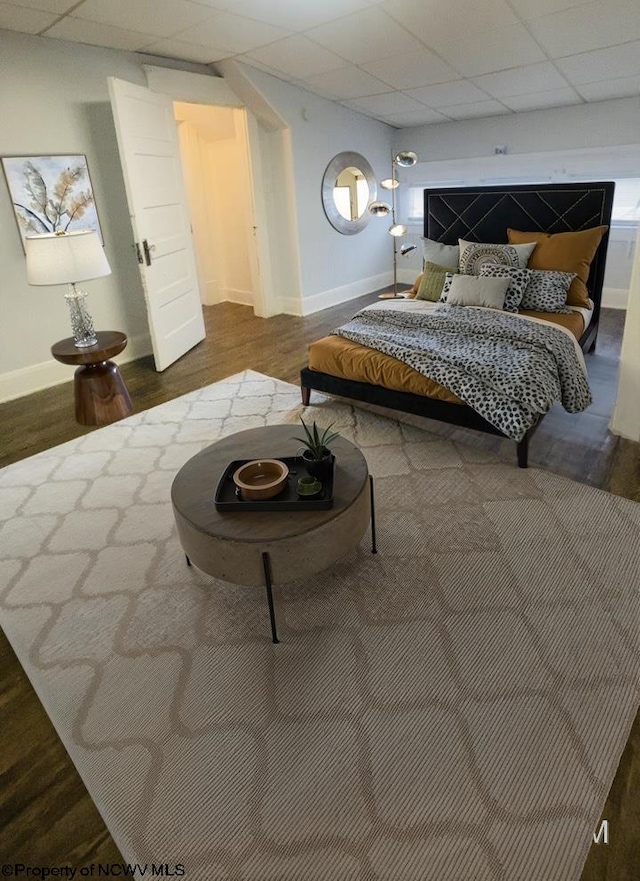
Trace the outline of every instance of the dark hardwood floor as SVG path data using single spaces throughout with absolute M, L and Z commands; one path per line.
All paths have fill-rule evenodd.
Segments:
M 0 710 L 1 726 L 0 767 L 0 853 L 3 863 L 19 862 L 39 866 L 88 866 L 93 862 L 120 862 L 120 855 L 4 635 L 0 639 Z M 155 373 L 151 357 L 121 367 L 137 411 L 144 410 L 247 368 L 297 384 L 308 343 L 330 331 L 375 297 L 370 295 L 304 318 L 280 316 L 270 319 L 256 319 L 248 307 L 226 304 L 206 308 L 207 339 L 162 374 Z M 585 414 L 569 415 L 554 407 L 531 442 L 530 463 L 623 496 L 640 502 L 640 444 L 622 441 L 609 434 L 607 427 L 615 394 L 617 363 L 625 313 L 604 309 L 596 354 L 586 356 L 595 402 Z M 610 845 L 593 845 L 581 881 L 631 881 L 637 879 L 640 856 L 640 713 L 635 722 L 602 816 L 610 822 Z M 74 423 L 72 382 L 0 405 L 2 434 L 1 467 L 93 430 Z M 496 450 L 515 462 L 515 444 L 497 438 L 441 425 L 436 430 L 477 446 Z

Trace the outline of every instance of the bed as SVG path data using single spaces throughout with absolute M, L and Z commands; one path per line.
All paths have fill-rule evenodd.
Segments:
M 424 191 L 424 237 L 445 244 L 456 244 L 459 238 L 471 242 L 508 243 L 507 228 L 552 234 L 583 231 L 610 224 L 614 186 L 612 182 L 579 183 L 430 189 Z M 421 382 L 426 378 L 404 363 L 377 351 L 373 359 L 372 350 L 355 342 L 335 336 L 330 336 L 311 344 L 309 366 L 301 370 L 301 388 L 303 404 L 309 405 L 311 389 L 430 418 L 466 428 L 501 436 L 508 436 L 455 395 L 444 384 Z M 584 352 L 593 352 L 596 346 L 608 239 L 607 228 L 590 264 L 586 286 L 592 305 L 591 313 L 575 311 L 570 315 L 531 314 L 569 326 Z M 542 419 L 542 414 L 517 443 L 517 456 L 519 467 L 527 467 L 529 441 Z M 369 364 L 368 373 L 354 367 L 364 361 Z

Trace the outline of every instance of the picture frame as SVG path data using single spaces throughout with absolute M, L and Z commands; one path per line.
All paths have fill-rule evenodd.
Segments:
M 53 155 L 1 157 L 1 161 L 23 247 L 26 236 L 62 231 L 95 230 L 104 245 L 86 155 L 82 154 L 59 154 Z

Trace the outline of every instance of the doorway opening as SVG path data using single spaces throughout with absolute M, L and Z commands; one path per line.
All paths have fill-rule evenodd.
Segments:
M 202 303 L 207 306 L 230 302 L 255 307 L 258 302 L 258 265 L 246 112 L 241 108 L 174 102 L 174 114 L 177 121 L 182 166 L 192 229 L 198 279 Z

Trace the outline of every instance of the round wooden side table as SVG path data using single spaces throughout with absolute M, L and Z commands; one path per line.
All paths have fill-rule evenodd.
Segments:
M 92 347 L 76 348 L 73 337 L 56 342 L 51 349 L 53 357 L 63 364 L 78 365 L 74 378 L 75 408 L 76 421 L 84 425 L 105 425 L 119 420 L 132 413 L 133 407 L 129 393 L 117 365 L 109 359 L 123 351 L 127 344 L 127 336 L 123 333 L 115 331 L 101 331 L 96 333 L 98 343 Z
M 201 451 L 183 466 L 174 479 L 171 494 L 178 535 L 188 563 L 215 577 L 236 584 L 266 586 L 273 642 L 278 643 L 271 581 L 284 583 L 310 576 L 329 567 L 359 543 L 371 524 L 372 552 L 376 553 L 373 484 L 364 455 L 354 444 L 340 436 L 330 444 L 335 457 L 333 492 L 334 506 L 325 510 L 275 511 L 218 511 L 214 502 L 216 487 L 227 466 L 234 460 L 296 456 L 301 444 L 291 436 L 297 432 L 297 426 L 288 424 L 251 429 L 228 436 Z

